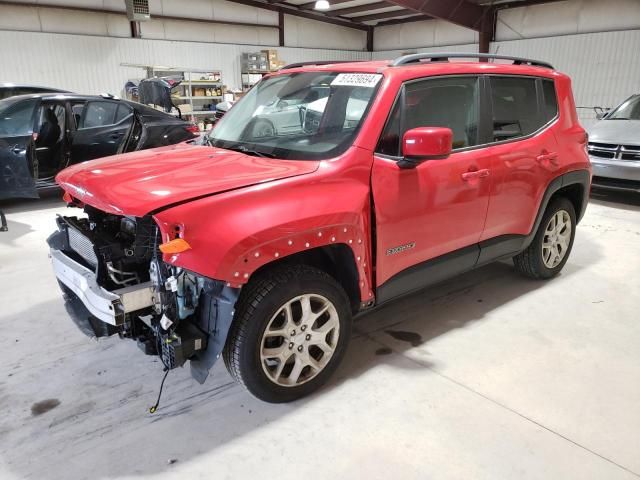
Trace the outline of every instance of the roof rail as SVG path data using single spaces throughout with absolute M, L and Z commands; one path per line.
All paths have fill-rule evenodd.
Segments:
M 330 61 L 317 61 L 301 62 L 289 64 L 281 68 L 280 70 L 283 70 L 297 68 L 305 66 L 318 66 L 334 64 L 363 62 L 365 60 L 332 60 Z
M 429 60 L 432 62 L 448 62 L 450 58 L 468 58 L 489 59 L 512 60 L 514 65 L 522 65 L 522 64 L 547 68 L 554 69 L 552 65 L 546 62 L 511 56 L 493 54 L 475 53 L 419 53 L 402 56 L 397 58 L 390 63 L 391 67 L 401 66 L 420 62 L 424 60 Z

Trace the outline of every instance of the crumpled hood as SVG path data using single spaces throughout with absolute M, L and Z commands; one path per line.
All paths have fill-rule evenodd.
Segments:
M 318 167 L 319 161 L 292 161 L 257 157 L 218 148 L 183 143 L 175 145 L 146 150 L 85 162 L 70 167 L 57 174 L 56 181 L 63 189 L 79 200 L 106 212 L 139 217 L 172 204 L 261 183 L 314 172 Z
M 589 133 L 589 141 L 592 142 L 628 145 L 640 145 L 640 120 L 601 120 L 590 128 Z

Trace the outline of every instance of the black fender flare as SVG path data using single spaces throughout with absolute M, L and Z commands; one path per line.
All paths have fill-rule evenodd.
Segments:
M 522 250 L 526 249 L 534 239 L 550 200 L 555 193 L 568 186 L 577 184 L 583 187 L 583 196 L 580 211 L 576 211 L 576 221 L 578 222 L 583 218 L 589 198 L 591 181 L 591 173 L 587 169 L 582 169 L 569 172 L 557 177 L 551 181 L 546 190 L 541 201 L 532 230 L 525 238 L 522 246 Z

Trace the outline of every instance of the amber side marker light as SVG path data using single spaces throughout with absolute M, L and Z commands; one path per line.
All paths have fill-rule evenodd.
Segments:
M 73 202 L 73 198 L 69 193 L 65 191 L 62 198 L 63 198 L 63 202 L 64 201 L 68 204 Z
M 160 245 L 159 248 L 162 253 L 169 254 L 174 254 L 183 252 L 187 250 L 191 249 L 191 247 L 187 241 L 181 238 L 177 238 L 168 242 L 167 242 Z

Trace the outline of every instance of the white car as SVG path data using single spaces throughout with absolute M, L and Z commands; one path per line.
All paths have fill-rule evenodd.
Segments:
M 640 193 L 640 93 L 628 98 L 617 107 L 603 115 L 600 121 L 590 129 L 588 150 L 593 170 L 593 186 L 615 190 L 634 191 Z

